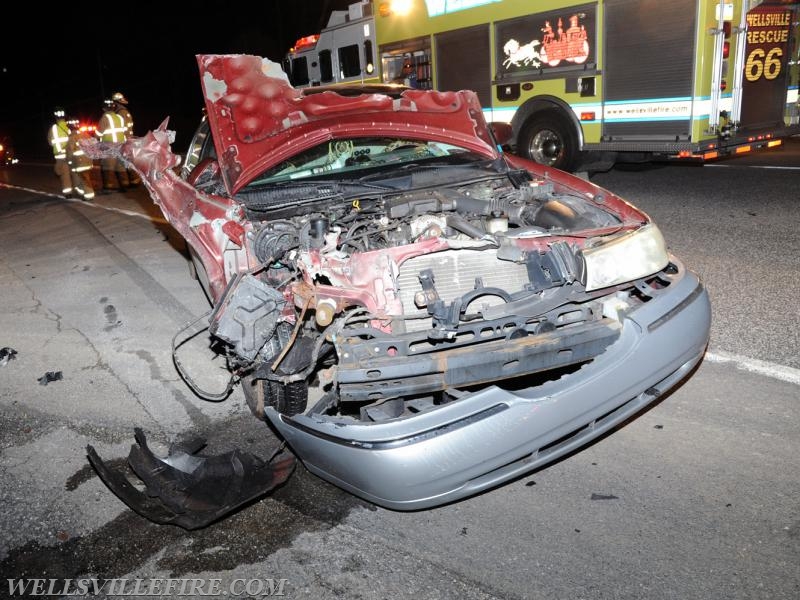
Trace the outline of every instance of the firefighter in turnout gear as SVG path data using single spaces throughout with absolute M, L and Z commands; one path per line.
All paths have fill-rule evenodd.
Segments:
M 110 100 L 106 100 L 103 114 L 97 127 L 96 134 L 103 143 L 118 143 L 125 142 L 127 138 L 126 133 L 127 129 L 123 118 L 114 111 L 114 103 Z M 107 193 L 127 188 L 130 184 L 126 168 L 120 159 L 113 157 L 101 158 L 101 168 L 103 183 L 103 191 Z
M 133 136 L 133 121 L 131 113 L 127 107 L 128 101 L 124 95 L 120 92 L 115 92 L 112 96 L 113 108 L 116 113 L 123 118 L 126 129 L 126 136 L 129 138 Z M 131 185 L 137 185 L 141 183 L 141 181 L 138 175 L 135 171 L 128 169 L 127 173 Z
M 89 136 L 85 131 L 81 131 L 77 120 L 73 120 L 68 122 L 70 129 L 70 133 L 66 148 L 66 160 L 70 170 L 72 184 L 74 192 L 78 197 L 88 201 L 93 199 L 95 195 L 91 179 L 92 161 L 85 153 L 79 142 L 82 140 L 88 140 Z
M 61 108 L 55 108 L 54 113 L 56 121 L 50 128 L 48 134 L 48 141 L 52 148 L 55 160 L 54 171 L 61 181 L 62 187 L 62 193 L 68 196 L 72 194 L 72 185 L 70 173 L 66 160 L 66 148 L 70 131 L 65 119 L 65 111 Z
M 127 109 L 128 102 L 125 96 L 121 92 L 117 92 L 112 95 L 113 108 L 115 112 L 122 117 L 125 123 L 127 136 L 129 137 L 133 135 L 133 121 L 132 116 L 128 108 Z

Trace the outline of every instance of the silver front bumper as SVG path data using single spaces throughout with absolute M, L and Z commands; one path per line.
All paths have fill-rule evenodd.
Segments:
M 642 409 L 679 382 L 701 360 L 707 344 L 710 326 L 710 306 L 708 296 L 697 277 L 673 257 L 678 273 L 671 276 L 672 284 L 625 317 L 619 339 L 583 368 L 560 379 L 526 389 L 510 391 L 493 385 L 432 411 L 409 418 L 387 422 L 344 424 L 313 415 L 284 416 L 269 408 L 266 415 L 310 471 L 343 488 L 378 505 L 398 510 L 423 509 L 459 499 L 509 480 L 545 464 L 587 443 Z

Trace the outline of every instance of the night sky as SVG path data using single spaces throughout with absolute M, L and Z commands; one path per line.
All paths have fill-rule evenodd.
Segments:
M 0 141 L 11 141 L 20 160 L 53 158 L 46 139 L 55 106 L 63 107 L 71 117 L 96 123 L 102 113 L 103 99 L 120 90 L 127 98 L 135 123 L 135 134 L 141 135 L 170 116 L 170 128 L 178 132 L 174 150 L 183 153 L 201 116 L 202 98 L 195 54 L 251 53 L 280 61 L 295 40 L 323 28 L 332 9 L 344 9 L 355 0 L 263 0 L 259 2 L 89 2 L 64 4 L 57 10 L 37 2 L 16 6 L 24 15 L 15 19 L 2 15 L 2 49 L 0 56 Z

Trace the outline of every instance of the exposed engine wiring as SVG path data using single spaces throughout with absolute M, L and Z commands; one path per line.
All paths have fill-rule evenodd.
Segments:
M 190 335 L 176 345 L 176 341 L 179 336 L 194 326 L 202 320 L 207 318 L 211 315 L 212 311 L 208 311 L 176 332 L 172 339 L 172 356 L 176 369 L 183 380 L 197 395 L 206 400 L 216 402 L 225 400 L 229 395 L 237 381 L 235 375 L 231 374 L 224 391 L 219 393 L 208 392 L 202 389 L 186 371 L 177 354 L 177 350 L 184 344 L 203 332 L 208 330 L 209 326 L 207 325 Z

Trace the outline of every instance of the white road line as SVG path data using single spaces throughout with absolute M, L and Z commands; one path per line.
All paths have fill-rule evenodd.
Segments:
M 705 360 L 715 363 L 724 363 L 733 364 L 736 368 L 768 377 L 796 385 L 800 386 L 800 369 L 790 367 L 722 351 L 712 352 L 708 351 L 705 355 Z
M 165 218 L 157 217 L 152 217 L 135 211 L 131 211 L 114 207 L 105 206 L 89 201 L 85 201 L 77 199 L 67 198 L 61 194 L 57 194 L 34 189 L 0 182 L 0 187 L 15 189 L 59 199 L 64 201 L 77 203 L 82 206 L 98 208 L 104 210 L 121 214 L 128 216 L 140 218 L 148 221 L 163 224 L 168 224 Z
M 705 167 L 716 168 L 757 168 L 761 169 L 784 170 L 800 170 L 800 166 L 795 167 L 793 166 L 783 166 L 761 165 L 739 165 L 717 164 L 706 164 Z

